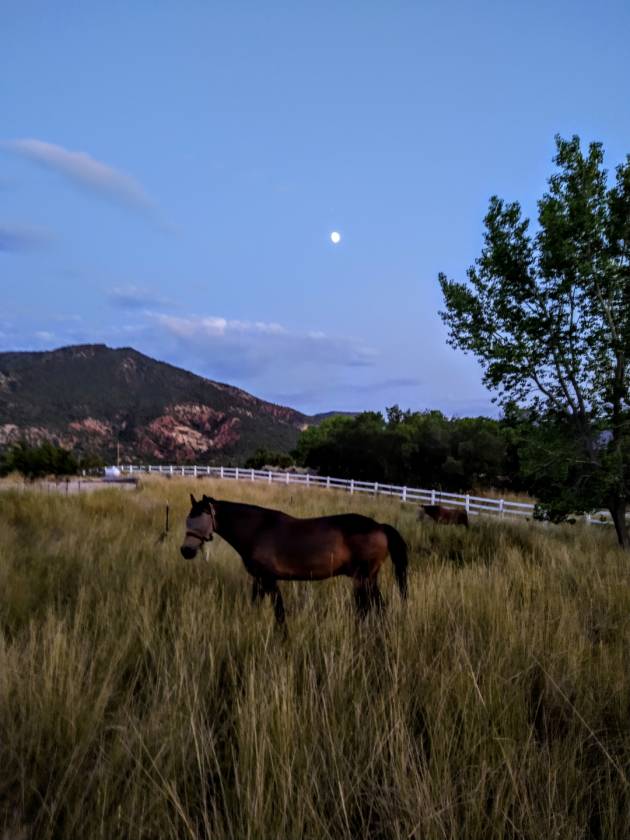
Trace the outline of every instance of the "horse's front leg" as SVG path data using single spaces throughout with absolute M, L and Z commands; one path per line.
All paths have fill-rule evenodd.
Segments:
M 264 592 L 270 596 L 273 606 L 276 620 L 279 625 L 284 625 L 285 619 L 285 611 L 282 596 L 275 579 L 268 579 L 264 581 Z

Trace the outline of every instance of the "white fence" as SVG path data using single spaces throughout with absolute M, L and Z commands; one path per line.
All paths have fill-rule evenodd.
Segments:
M 406 503 L 425 504 L 444 504 L 450 507 L 462 507 L 473 516 L 477 514 L 533 518 L 534 504 L 462 494 L 451 493 L 433 489 L 425 489 L 337 478 L 308 474 L 260 470 L 232 467 L 155 465 L 147 466 L 124 465 L 121 470 L 131 475 L 149 473 L 195 477 L 206 476 L 215 478 L 268 483 L 342 490 L 351 493 L 392 496 Z M 611 523 L 607 512 L 602 511 L 593 516 L 584 516 L 585 522 L 597 524 Z

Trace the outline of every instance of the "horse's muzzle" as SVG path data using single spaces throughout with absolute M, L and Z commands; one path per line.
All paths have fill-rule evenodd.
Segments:
M 181 545 L 180 551 L 184 559 L 193 559 L 197 553 L 197 549 L 186 545 Z

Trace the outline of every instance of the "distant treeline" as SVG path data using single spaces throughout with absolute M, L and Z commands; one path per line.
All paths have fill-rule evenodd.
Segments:
M 304 431 L 293 454 L 298 464 L 318 469 L 321 474 L 402 485 L 436 487 L 449 491 L 468 490 L 476 486 L 520 488 L 517 450 L 512 429 L 504 422 L 482 417 L 449 419 L 438 411 L 410 412 L 393 405 L 384 415 L 377 412 L 365 412 L 355 416 L 335 416 Z
M 292 456 L 297 465 L 311 468 L 325 475 L 409 486 L 434 487 L 453 492 L 469 490 L 474 487 L 492 487 L 519 490 L 526 489 L 527 483 L 521 472 L 519 453 L 523 453 L 524 430 L 523 421 L 495 420 L 486 417 L 449 419 L 438 411 L 410 412 L 393 405 L 386 413 L 366 412 L 353 416 L 334 416 L 304 431 Z M 256 468 L 270 465 L 288 467 L 286 455 L 260 450 L 245 465 Z

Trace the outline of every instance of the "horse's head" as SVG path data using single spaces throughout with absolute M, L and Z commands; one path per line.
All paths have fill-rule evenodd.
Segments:
M 215 510 L 212 499 L 204 494 L 201 500 L 196 500 L 191 492 L 190 497 L 192 506 L 186 521 L 186 535 L 180 549 L 182 556 L 186 559 L 194 558 L 202 544 L 211 540 L 216 527 Z

